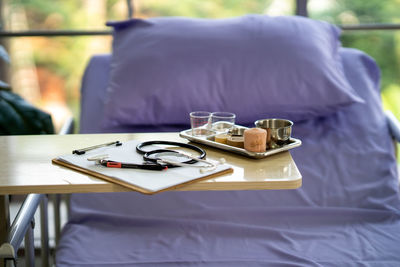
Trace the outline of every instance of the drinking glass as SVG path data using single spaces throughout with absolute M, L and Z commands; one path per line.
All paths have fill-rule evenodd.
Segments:
M 217 132 L 218 133 L 226 132 L 233 128 L 235 124 L 235 120 L 236 116 L 234 113 L 226 112 L 213 112 L 211 115 L 211 129 Z
M 190 118 L 192 133 L 193 136 L 205 136 L 210 134 L 210 129 L 209 131 L 210 126 L 211 112 L 201 111 L 190 112 Z

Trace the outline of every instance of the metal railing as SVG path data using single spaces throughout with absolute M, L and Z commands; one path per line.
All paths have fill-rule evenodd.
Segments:
M 111 30 L 30 30 L 28 31 L 0 31 L 0 38 L 23 37 L 61 37 L 66 36 L 70 37 L 79 36 L 105 36 L 113 34 Z M 365 31 L 380 30 L 378 31 L 387 30 L 400 30 L 400 24 L 383 24 L 367 24 L 345 25 L 338 25 L 342 30 L 347 31 Z
M 71 36 L 69 37 L 78 36 L 91 36 L 108 35 L 112 34 L 112 31 L 108 30 L 29 30 L 27 31 L 0 31 L 0 37 L 8 37 L 6 38 L 13 37 L 54 37 Z
M 29 194 L 25 199 L 12 224 L 9 230 L 9 233 L 6 241 L 0 247 L 0 259 L 3 259 L 5 264 L 9 260 L 13 261 L 14 265 L 16 265 L 17 253 L 24 238 L 25 241 L 25 258 L 26 266 L 34 266 L 35 259 L 34 246 L 34 237 L 33 230 L 35 225 L 34 215 L 40 204 L 41 230 L 41 254 L 42 266 L 48 267 L 49 265 L 48 217 L 47 198 L 45 195 L 37 194 Z

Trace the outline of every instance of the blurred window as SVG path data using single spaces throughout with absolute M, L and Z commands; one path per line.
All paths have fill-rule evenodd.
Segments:
M 319 19 L 333 23 L 342 25 L 351 24 L 365 24 L 388 23 L 400 23 L 400 18 L 399 14 L 400 2 L 397 0 L 308 0 L 308 11 L 309 17 Z
M 60 0 L 3 0 L 3 20 L 5 23 L 4 30 L 38 30 L 85 29 L 89 30 L 100 29 L 106 29 L 105 22 L 109 20 L 122 20 L 127 18 L 127 5 L 125 0 L 70 0 L 66 1 Z

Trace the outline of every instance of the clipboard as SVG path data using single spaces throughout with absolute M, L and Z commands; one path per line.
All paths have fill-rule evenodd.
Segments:
M 136 140 L 125 141 L 122 146 L 116 147 L 105 147 L 89 151 L 83 155 L 79 155 L 71 154 L 60 156 L 52 160 L 52 163 L 80 172 L 87 174 L 106 181 L 120 185 L 141 193 L 149 195 L 182 187 L 196 182 L 213 178 L 234 172 L 228 164 L 219 165 L 216 170 L 202 174 L 198 168 L 186 167 L 171 168 L 164 171 L 141 170 L 135 169 L 130 169 L 108 168 L 103 166 L 97 165 L 93 162 L 87 161 L 87 158 L 102 154 L 108 154 L 112 160 L 138 163 L 143 161 L 142 156 L 136 152 L 136 145 L 140 142 Z

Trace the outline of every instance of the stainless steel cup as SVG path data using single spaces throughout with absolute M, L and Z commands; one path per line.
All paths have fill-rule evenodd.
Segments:
M 242 136 L 244 135 L 244 131 L 248 128 L 240 127 L 234 127 L 228 131 L 228 135 L 229 134 L 233 136 Z
M 271 119 L 264 119 L 255 121 L 255 126 L 267 130 L 267 146 L 272 149 L 279 147 L 285 144 L 290 140 L 293 123 L 292 121 L 283 119 L 278 119 L 275 118 Z

